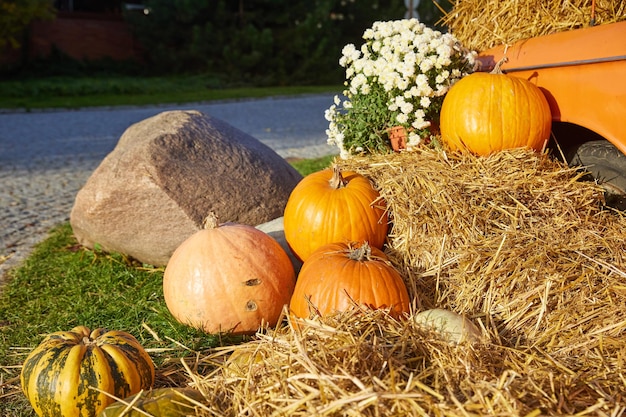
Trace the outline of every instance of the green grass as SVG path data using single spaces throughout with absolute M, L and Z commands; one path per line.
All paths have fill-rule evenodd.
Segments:
M 88 250 L 79 246 L 74 238 L 69 224 L 65 223 L 53 229 L 47 239 L 37 246 L 29 258 L 18 268 L 11 271 L 9 280 L 0 292 L 0 415 L 4 417 L 36 417 L 31 407 L 19 390 L 19 375 L 21 364 L 30 350 L 40 343 L 45 334 L 82 325 L 92 328 L 103 327 L 130 332 L 150 351 L 157 367 L 171 362 L 171 358 L 179 358 L 220 345 L 238 343 L 243 337 L 220 337 L 203 333 L 179 323 L 171 316 L 163 300 L 162 285 L 163 268 L 147 268 L 120 255 Z M 332 162 L 333 155 L 317 159 L 293 161 L 292 165 L 303 175 L 325 168 Z M 160 384 L 172 383 L 161 375 Z
M 146 77 L 112 76 L 110 77 L 81 77 L 77 78 L 57 77 L 34 79 L 0 81 L 0 108 L 9 109 L 74 108 L 99 106 L 144 105 L 199 102 L 230 99 L 253 98 L 282 95 L 295 95 L 321 93 L 338 93 L 342 91 L 342 86 L 304 86 L 222 88 L 218 82 L 207 76 L 171 77 Z

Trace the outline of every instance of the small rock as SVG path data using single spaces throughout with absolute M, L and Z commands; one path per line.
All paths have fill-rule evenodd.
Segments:
M 280 217 L 265 223 L 256 226 L 256 228 L 264 232 L 273 238 L 278 242 L 288 255 L 294 267 L 297 276 L 300 270 L 302 265 L 302 261 L 294 255 L 286 240 L 284 232 L 284 219 L 282 216 Z
M 196 111 L 168 111 L 134 124 L 126 130 L 111 153 L 107 155 L 77 195 L 69 218 L 75 235 L 81 245 L 92 248 L 97 245 L 106 251 L 123 253 L 144 263 L 159 266 L 165 265 L 178 245 L 202 227 L 203 220 L 211 212 L 216 213 L 220 222 L 236 222 L 254 226 L 281 217 L 291 191 L 302 178 L 298 172 L 270 148 L 251 136 L 222 121 Z

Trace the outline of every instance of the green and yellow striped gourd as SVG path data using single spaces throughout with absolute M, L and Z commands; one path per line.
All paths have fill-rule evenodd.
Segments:
M 62 331 L 49 334 L 26 358 L 21 373 L 21 388 L 39 417 L 94 417 L 116 399 L 111 397 L 124 398 L 137 393 L 144 389 L 150 389 L 154 383 L 155 373 L 154 365 L 149 355 L 133 335 L 122 331 L 111 331 L 101 328 L 92 331 L 84 326 L 78 326 L 69 331 Z

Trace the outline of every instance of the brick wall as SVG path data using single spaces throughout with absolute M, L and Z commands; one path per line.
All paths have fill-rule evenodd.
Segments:
M 125 60 L 139 57 L 140 52 L 139 47 L 133 37 L 129 28 L 119 15 L 107 15 L 84 13 L 66 13 L 60 12 L 55 20 L 34 22 L 31 27 L 31 31 L 29 51 L 31 58 L 47 57 L 52 50 L 53 44 L 58 49 L 70 57 L 81 60 L 95 60 L 107 57 L 117 60 Z

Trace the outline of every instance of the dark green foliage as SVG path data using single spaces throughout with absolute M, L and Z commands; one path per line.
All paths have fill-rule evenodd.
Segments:
M 51 0 L 0 0 L 0 52 L 4 47 L 17 48 L 24 42 L 25 30 L 33 19 L 44 19 L 54 17 L 53 9 Z
M 43 60 L 24 60 L 18 65 L 0 67 L 3 77 L 94 76 L 100 77 L 113 75 L 144 76 L 183 74 L 203 74 L 220 80 L 220 85 L 227 87 L 340 84 L 344 79 L 344 71 L 338 64 L 342 48 L 348 43 L 361 44 L 363 31 L 371 26 L 374 21 L 400 19 L 406 15 L 403 0 L 144 0 L 146 15 L 142 9 L 125 10 L 119 1 L 110 0 L 88 1 L 74 1 L 75 10 L 101 12 L 122 12 L 142 47 L 143 61 L 118 62 L 106 59 L 86 62 L 73 59 L 54 49 L 52 55 Z M 419 7 L 420 20 L 434 27 L 442 15 L 433 0 L 421 0 Z M 30 4 L 29 15 L 22 13 L 24 20 L 43 15 L 42 5 L 51 5 L 50 0 L 28 0 L 22 7 Z M 12 17 L 2 9 L 7 5 L 14 9 L 23 2 L 0 1 L 0 23 Z M 0 29 L 0 46 L 12 35 L 12 43 L 19 39 L 14 35 L 4 34 Z M 438 1 L 444 7 L 450 9 L 452 2 Z M 37 16 L 31 8 L 38 4 Z
M 282 0 L 189 0 L 173 2 L 168 0 L 146 0 L 145 4 L 150 11 L 147 15 L 127 12 L 126 17 L 144 49 L 147 61 L 153 69 L 165 72 L 204 72 L 229 75 L 231 83 L 267 85 L 338 83 L 343 80 L 343 72 L 337 63 L 345 43 L 359 43 L 363 31 L 375 21 L 402 18 L 405 7 L 401 1 L 381 0 L 310 0 L 306 1 Z

